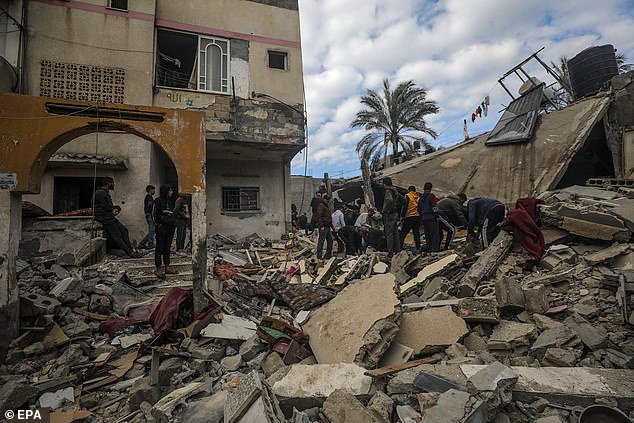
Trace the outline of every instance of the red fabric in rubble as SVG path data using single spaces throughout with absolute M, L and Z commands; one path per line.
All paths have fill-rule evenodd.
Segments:
M 530 269 L 541 260 L 545 251 L 545 243 L 543 235 L 536 221 L 537 212 L 536 208 L 538 204 L 543 204 L 543 200 L 532 198 L 522 198 L 517 200 L 515 209 L 510 210 L 507 215 L 504 229 L 513 233 L 515 240 L 519 241 L 522 246 L 533 258 L 527 260 L 521 265 L 525 269 Z
M 180 306 L 188 297 L 192 295 L 191 291 L 185 290 L 178 288 L 172 288 L 162 299 L 150 316 L 150 320 L 156 336 L 172 328 L 178 319 Z

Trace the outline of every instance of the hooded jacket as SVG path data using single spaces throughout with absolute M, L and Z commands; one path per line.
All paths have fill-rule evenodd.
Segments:
M 473 230 L 477 226 L 482 226 L 490 210 L 494 207 L 498 206 L 505 207 L 499 200 L 488 198 L 474 198 L 468 202 L 468 229 Z
M 325 200 L 322 199 L 321 203 L 318 205 L 316 213 L 316 222 L 319 228 L 325 227 L 329 228 L 332 227 L 332 213 L 328 204 Z
M 419 192 L 411 191 L 406 194 L 405 199 L 405 204 L 401 212 L 401 216 L 405 218 L 412 217 L 420 217 L 419 204 L 420 197 Z
M 435 195 L 431 192 L 424 192 L 421 197 L 419 202 L 420 206 L 420 210 L 421 220 L 426 221 L 432 220 L 437 218 L 436 208 L 438 201 Z
M 175 217 L 173 212 L 170 206 L 169 197 L 168 198 L 170 187 L 167 185 L 161 185 L 159 192 L 159 196 L 154 200 L 153 213 L 152 212 L 154 223 L 155 221 L 156 226 L 162 225 L 171 226 L 175 226 Z
M 107 224 L 112 222 L 116 219 L 112 214 L 114 206 L 109 191 L 102 187 L 99 187 L 95 192 L 93 202 L 94 200 L 94 220 L 98 222 L 103 224 Z
M 467 227 L 467 221 L 462 209 L 460 202 L 460 198 L 456 195 L 450 195 L 443 199 L 438 202 L 438 210 L 440 215 L 441 215 L 452 224 L 458 226 Z

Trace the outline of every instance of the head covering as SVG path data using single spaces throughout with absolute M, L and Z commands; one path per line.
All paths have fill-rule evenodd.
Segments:
M 429 191 L 432 189 L 432 183 L 430 182 L 426 182 L 424 185 L 424 190 Z
M 382 183 L 383 181 L 383 184 L 388 186 L 392 186 L 392 179 L 389 177 L 384 177 Z
M 169 192 L 171 188 L 169 185 L 165 184 L 160 186 L 159 195 L 160 198 L 166 200 L 168 199 Z

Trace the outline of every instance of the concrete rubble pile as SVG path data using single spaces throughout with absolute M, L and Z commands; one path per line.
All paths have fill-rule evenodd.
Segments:
M 387 253 L 370 250 L 358 257 L 338 256 L 322 262 L 315 260 L 315 239 L 300 235 L 281 241 L 264 240 L 255 234 L 239 240 L 217 234 L 209 240 L 209 305 L 195 316 L 187 276 L 160 282 L 142 275 L 143 265 L 130 260 L 108 260 L 86 268 L 60 264 L 55 256 L 40 256 L 18 261 L 21 295 L 21 336 L 14 341 L 0 370 L 0 410 L 34 406 L 48 407 L 64 421 L 111 422 L 330 422 L 422 423 L 433 422 L 575 422 L 589 409 L 596 416 L 634 417 L 634 284 L 633 201 L 615 192 L 592 187 L 575 187 L 542 194 L 541 218 L 547 252 L 531 271 L 521 267 L 528 255 L 509 233 L 502 231 L 488 249 L 479 252 L 462 237 L 454 243 L 454 250 L 423 257 L 404 250 L 388 260 Z

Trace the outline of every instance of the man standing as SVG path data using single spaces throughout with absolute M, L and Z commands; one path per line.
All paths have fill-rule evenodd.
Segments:
M 152 217 L 152 210 L 154 201 L 155 187 L 152 185 L 148 185 L 146 188 L 146 195 L 144 199 L 144 213 L 148 228 L 147 234 L 139 244 L 139 248 L 148 248 L 150 249 L 154 247 L 154 238 L 155 226 Z
M 437 206 L 438 200 L 432 192 L 432 183 L 427 181 L 424 185 L 424 191 L 420 200 L 420 211 L 422 223 L 424 227 L 426 243 L 426 253 L 434 253 L 439 251 L 440 247 L 439 227 L 437 211 Z
M 493 241 L 500 231 L 498 224 L 503 221 L 505 214 L 505 207 L 501 202 L 495 199 L 487 198 L 474 198 L 468 202 L 467 208 L 468 216 L 468 239 L 478 238 L 479 235 L 483 247 L 487 248 L 492 241 Z M 475 232 L 475 226 L 479 226 L 479 234 Z
M 411 230 L 413 234 L 416 249 L 417 253 L 420 253 L 420 218 L 419 203 L 420 197 L 416 190 L 415 186 L 409 186 L 407 195 L 405 197 L 405 204 L 400 215 L 403 219 L 403 226 L 402 226 L 400 243 L 401 249 L 404 248 L 404 241 L 407 235 Z
M 449 249 L 450 245 L 453 240 L 457 226 L 463 227 L 467 228 L 467 221 L 463 210 L 463 206 L 467 198 L 464 193 L 460 193 L 457 195 L 450 195 L 438 202 L 438 206 L 440 233 L 440 243 L 441 243 L 446 234 L 444 249 Z
M 155 220 L 156 230 L 155 234 L 156 238 L 155 256 L 156 276 L 159 278 L 164 278 L 166 274 L 172 274 L 177 273 L 169 267 L 170 263 L 171 247 L 174 235 L 176 225 L 176 221 L 170 199 L 173 195 L 173 191 L 171 187 L 167 185 L 161 185 L 159 193 L 159 197 L 155 199 L 153 207 L 152 218 Z
M 400 251 L 400 241 L 398 233 L 399 209 L 399 199 L 400 195 L 394 186 L 393 186 L 391 178 L 385 177 L 383 180 L 383 185 L 385 193 L 382 211 L 384 222 L 384 228 L 389 258 Z
M 179 194 L 175 204 L 174 213 L 176 220 L 176 254 L 180 255 L 184 254 L 183 249 L 184 251 L 186 237 L 186 233 L 190 217 L 189 205 L 187 197 L 183 194 Z
M 333 239 L 331 231 L 332 227 L 332 213 L 328 203 L 329 197 L 328 195 L 324 195 L 316 210 L 315 217 L 315 223 L 318 230 L 318 238 L 316 255 L 318 259 L 322 260 L 322 253 L 324 241 L 327 243 L 325 259 L 329 259 L 332 255 Z
M 312 213 L 311 220 L 309 227 L 307 227 L 306 232 L 306 234 L 308 234 L 310 229 L 311 232 L 316 226 L 317 228 L 317 211 L 318 207 L 322 200 L 321 195 L 319 191 L 317 191 L 311 201 L 310 205 Z
M 116 218 L 120 211 L 120 207 L 114 206 L 109 191 L 114 189 L 115 186 L 114 179 L 110 177 L 103 177 L 102 184 L 95 192 L 93 199 L 93 212 L 94 220 L 101 223 L 108 239 L 119 249 L 124 251 L 129 258 L 139 258 L 143 256 L 134 250 L 129 239 L 127 228 L 122 224 Z
M 332 224 L 334 231 L 334 238 L 337 242 L 338 246 L 337 253 L 338 254 L 344 251 L 345 243 L 340 236 L 339 231 L 346 226 L 344 213 L 343 212 L 344 206 L 342 202 L 338 202 L 336 206 L 336 210 L 332 215 Z

